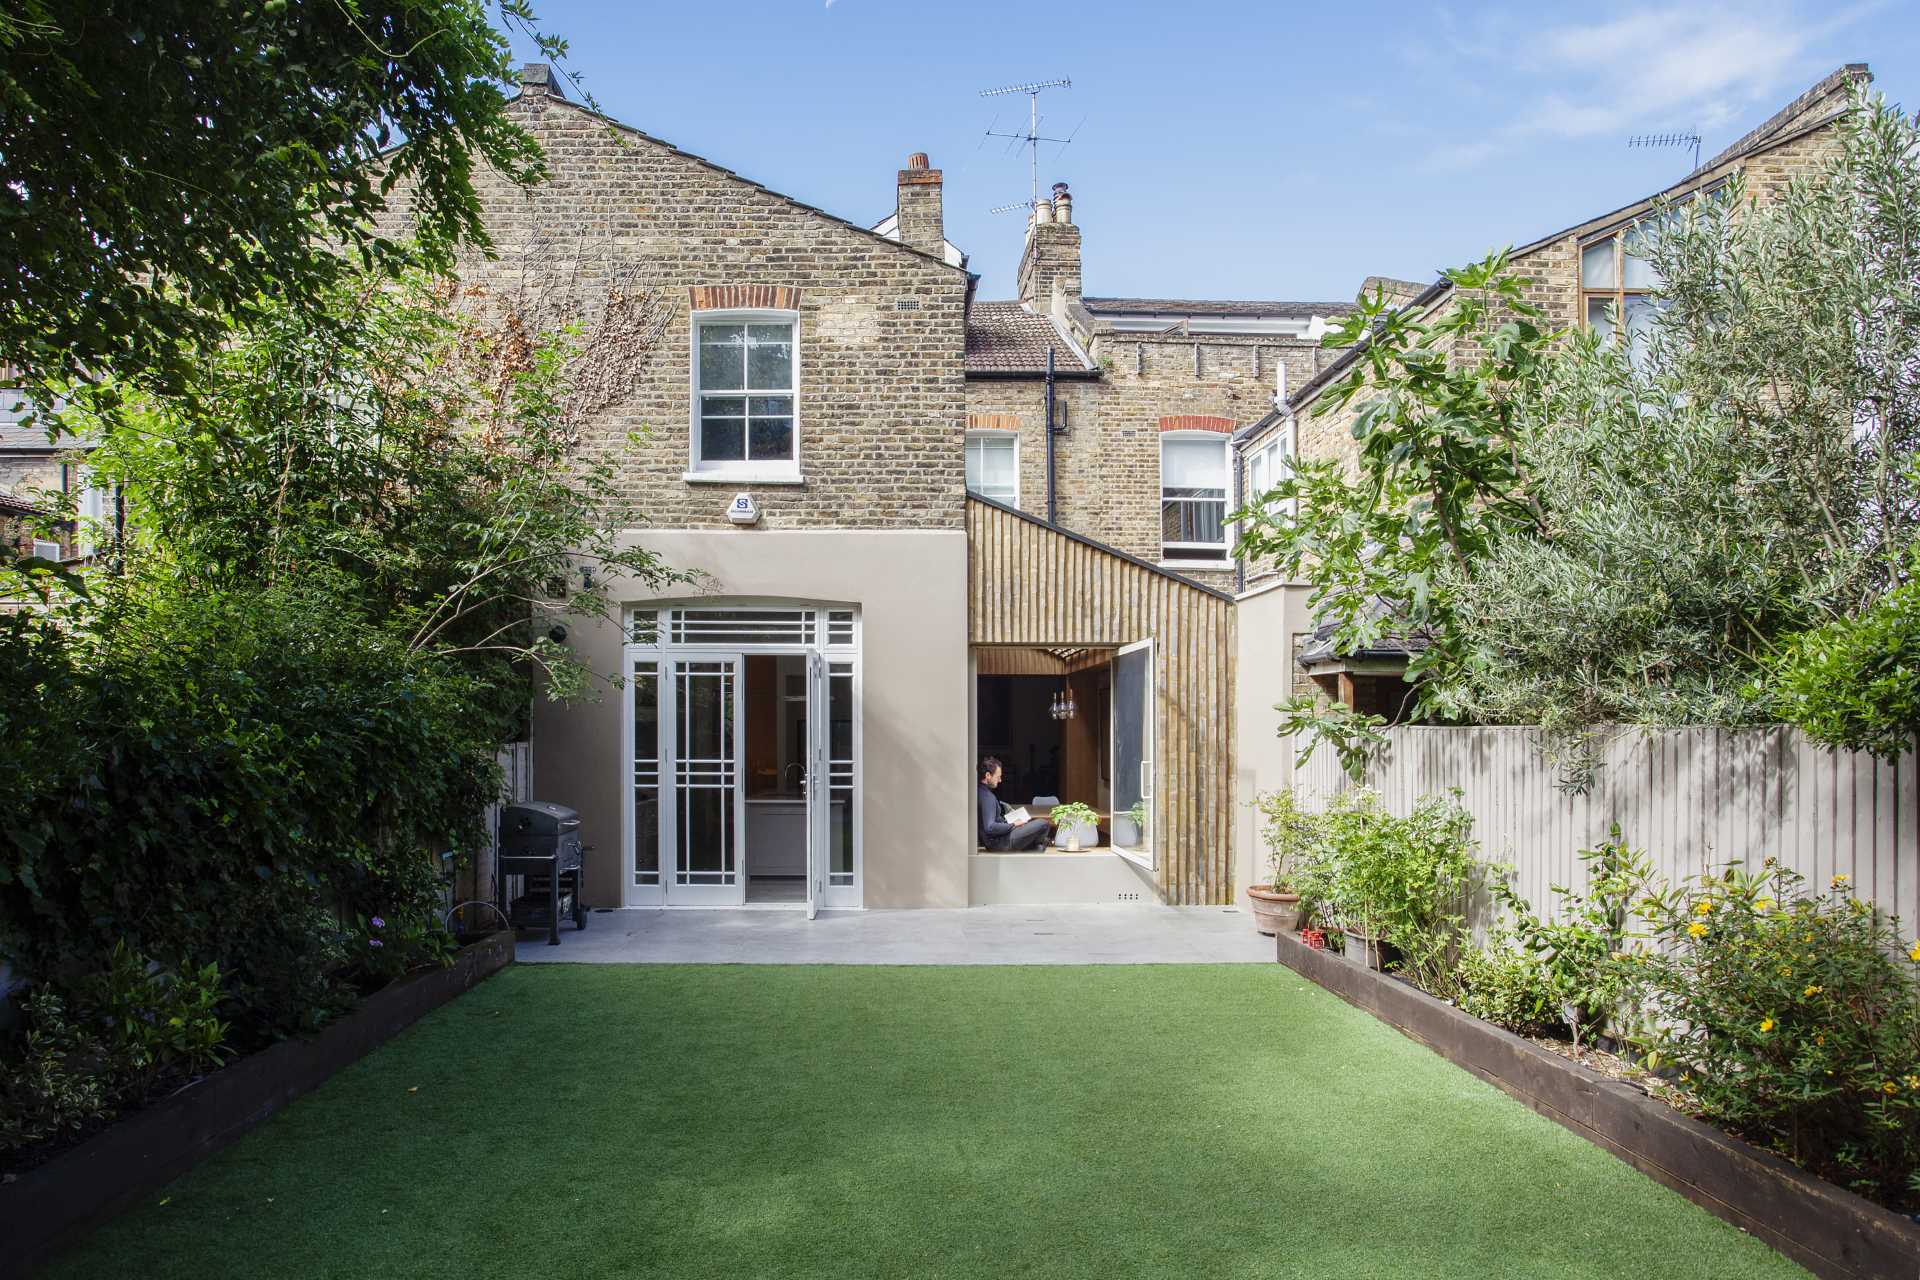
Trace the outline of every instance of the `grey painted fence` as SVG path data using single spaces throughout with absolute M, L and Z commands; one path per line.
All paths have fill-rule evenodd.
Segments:
M 1364 778 L 1394 813 L 1404 813 L 1421 794 L 1459 787 L 1486 858 L 1515 866 L 1516 888 L 1540 910 L 1550 906 L 1550 884 L 1582 884 L 1577 853 L 1602 839 L 1616 820 L 1629 844 L 1646 850 L 1670 880 L 1739 862 L 1756 869 L 1770 855 L 1821 887 L 1837 874 L 1849 875 L 1858 893 L 1900 916 L 1910 937 L 1920 916 L 1920 787 L 1912 754 L 1891 765 L 1857 753 L 1826 751 L 1792 729 L 1620 731 L 1609 743 L 1589 791 L 1575 794 L 1560 786 L 1562 772 L 1536 749 L 1534 731 L 1522 728 L 1397 727 L 1389 731 L 1389 748 Z M 1353 784 L 1324 747 L 1295 772 L 1295 784 L 1306 797 L 1326 797 Z

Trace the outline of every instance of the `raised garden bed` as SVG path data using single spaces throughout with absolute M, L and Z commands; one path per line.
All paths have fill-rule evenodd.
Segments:
M 1784 1160 L 1678 1112 L 1628 1084 L 1601 1075 L 1525 1039 L 1473 1017 L 1398 980 L 1306 946 L 1289 934 L 1276 938 L 1278 961 L 1395 1028 L 1795 1260 L 1818 1276 L 1839 1280 L 1913 1280 L 1920 1275 L 1920 1224 L 1798 1169 Z
M 109 1218 L 235 1140 L 286 1105 L 512 961 L 515 935 L 503 930 L 461 949 L 450 967 L 413 974 L 367 997 L 361 1006 L 308 1039 L 285 1041 L 231 1064 L 0 1186 L 0 1237 L 8 1246 L 0 1258 L 0 1275 L 23 1274 L 72 1236 Z

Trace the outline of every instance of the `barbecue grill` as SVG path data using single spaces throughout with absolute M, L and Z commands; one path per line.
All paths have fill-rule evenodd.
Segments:
M 586 912 L 580 895 L 585 846 L 581 843 L 580 820 L 576 810 L 549 802 L 530 801 L 503 807 L 500 819 L 500 840 L 497 870 L 502 906 L 515 929 L 547 929 L 549 945 L 558 945 L 560 920 L 570 915 L 577 930 L 586 928 Z M 509 877 L 521 880 L 521 892 L 508 903 Z

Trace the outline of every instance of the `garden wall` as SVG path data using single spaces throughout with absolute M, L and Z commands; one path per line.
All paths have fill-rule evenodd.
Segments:
M 1607 745 L 1590 789 L 1578 794 L 1561 786 L 1562 770 L 1541 755 L 1532 729 L 1403 726 L 1388 730 L 1389 747 L 1364 778 L 1395 814 L 1404 814 L 1421 794 L 1458 787 L 1472 816 L 1484 858 L 1516 867 L 1515 888 L 1542 912 L 1552 905 L 1550 885 L 1584 885 L 1576 853 L 1602 840 L 1617 820 L 1629 845 L 1646 850 L 1669 882 L 1738 860 L 1753 870 L 1771 855 L 1821 888 L 1836 874 L 1848 875 L 1859 895 L 1900 916 L 1909 937 L 1920 922 L 1920 786 L 1912 753 L 1890 765 L 1863 754 L 1819 748 L 1794 729 L 1720 730 L 1712 729 L 1620 730 Z M 1294 783 L 1311 802 L 1353 785 L 1324 746 L 1294 772 Z

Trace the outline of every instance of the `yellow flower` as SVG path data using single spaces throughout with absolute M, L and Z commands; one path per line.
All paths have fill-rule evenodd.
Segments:
M 1759 1030 L 1763 1033 L 1770 1032 L 1776 1025 L 1775 1020 L 1771 1018 L 1764 1018 L 1759 1025 Z
M 1696 914 L 1704 915 L 1709 914 L 1714 910 L 1714 901 L 1710 898 L 1704 898 L 1695 904 L 1694 910 Z
M 1699 938 L 1705 935 L 1708 931 L 1707 927 L 1704 923 L 1694 922 L 1689 925 L 1687 931 L 1689 935 L 1695 938 Z
M 1778 971 L 1781 975 L 1789 977 L 1792 976 L 1792 970 L 1790 966 L 1784 965 L 1780 965 Z
M 1908 953 L 1909 959 L 1916 963 L 1920 963 L 1920 939 L 1917 939 Z
M 1898 1086 L 1892 1081 L 1887 1081 L 1882 1084 L 1883 1092 L 1890 1095 L 1898 1092 Z
M 1805 989 L 1803 993 L 1803 997 L 1809 998 L 1822 992 L 1823 988 L 1818 985 L 1813 985 L 1809 984 Z
M 1902 1079 L 1909 1090 L 1920 1090 L 1920 1075 L 1908 1074 Z
M 1848 883 L 1850 878 L 1846 873 L 1833 875 L 1829 886 L 1836 889 Z
M 1817 1045 L 1824 1045 L 1826 1037 L 1824 1033 L 1817 1033 L 1815 1039 Z
M 1757 911 L 1764 914 L 1771 909 L 1774 904 L 1774 899 L 1767 897 L 1763 897 L 1756 900 L 1755 907 Z

